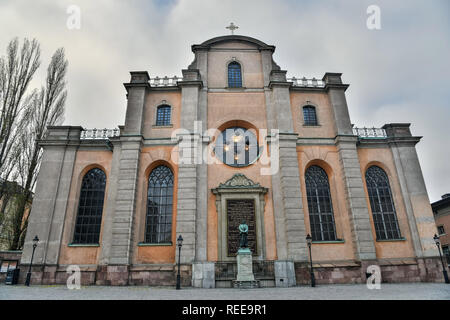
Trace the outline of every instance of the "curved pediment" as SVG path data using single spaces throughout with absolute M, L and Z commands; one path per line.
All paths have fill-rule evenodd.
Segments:
M 212 47 L 212 46 L 221 45 L 232 42 L 237 43 L 241 43 L 249 45 L 258 49 L 269 50 L 273 52 L 275 51 L 275 46 L 271 45 L 267 45 L 267 44 L 257 39 L 245 36 L 239 35 L 230 35 L 226 36 L 222 36 L 213 38 L 206 41 L 199 45 L 192 45 L 192 51 L 195 52 L 200 49 L 208 49 Z
M 247 190 L 247 191 L 251 190 L 254 192 L 266 193 L 268 189 L 263 187 L 258 183 L 256 183 L 247 177 L 243 174 L 238 174 L 233 175 L 230 179 L 223 183 L 220 183 L 218 187 L 212 190 L 213 193 L 220 193 L 221 191 L 232 190 L 241 190 L 239 191 Z

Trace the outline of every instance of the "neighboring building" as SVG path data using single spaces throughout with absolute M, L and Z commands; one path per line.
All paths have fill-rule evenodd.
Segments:
M 209 288 L 230 286 L 236 274 L 235 254 L 239 235 L 237 228 L 243 219 L 249 226 L 249 245 L 253 252 L 255 277 L 265 286 L 290 286 L 309 283 L 307 233 L 313 236 L 312 253 L 318 283 L 365 283 L 368 265 L 380 265 L 383 281 L 443 281 L 433 237 L 435 230 L 433 216 L 415 147 L 421 138 L 411 134 L 408 124 L 391 123 L 377 129 L 356 129 L 351 124 L 345 94 L 349 85 L 342 83 L 341 73 L 327 73 L 320 79 L 288 78 L 272 58 L 275 47 L 249 37 L 233 35 L 214 38 L 192 47 L 195 59 L 179 78 L 150 78 L 146 71 L 131 72 L 131 81 L 125 84 L 128 101 L 124 126 L 117 130 L 88 130 L 72 126 L 49 127 L 48 137 L 40 143 L 44 151 L 21 264 L 25 267 L 31 260 L 33 236 L 37 235 L 41 240 L 35 252 L 33 279 L 35 283 L 65 283 L 68 265 L 80 265 L 84 284 L 111 284 L 174 285 L 178 258 L 176 240 L 181 234 L 184 240 L 181 251 L 183 284 Z
M 450 265 L 450 194 L 446 194 L 442 196 L 442 199 L 431 204 L 437 229 L 441 244 L 442 251 L 445 257 L 448 264 Z

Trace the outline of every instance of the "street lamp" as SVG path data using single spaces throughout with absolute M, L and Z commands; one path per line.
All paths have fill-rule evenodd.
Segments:
M 445 281 L 445 283 L 449 284 L 450 282 L 450 281 L 448 277 L 447 271 L 446 271 L 443 259 L 440 248 L 440 240 L 438 235 L 436 233 L 433 238 L 438 248 L 439 253 L 443 269 L 443 273 Z
M 178 268 L 176 284 L 176 289 L 179 290 L 180 288 L 180 256 L 183 239 L 181 235 L 180 234 L 177 240 L 177 245 L 179 250 L 178 253 Z
M 310 263 L 310 267 L 311 283 L 311 287 L 315 287 L 315 280 L 313 268 L 312 259 L 311 248 L 312 242 L 312 238 L 309 233 L 306 237 L 306 239 L 309 249 Z
M 37 235 L 36 235 L 32 241 L 33 241 L 33 248 L 32 255 L 28 271 L 27 273 L 25 285 L 28 286 L 30 285 L 31 275 L 31 271 L 33 260 L 35 250 L 39 241 L 39 239 Z

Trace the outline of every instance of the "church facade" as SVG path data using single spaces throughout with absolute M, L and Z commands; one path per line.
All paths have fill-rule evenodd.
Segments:
M 32 283 L 66 283 L 69 266 L 76 265 L 80 268 L 83 284 L 122 285 L 175 285 L 178 261 L 181 265 L 182 285 L 209 288 L 230 286 L 236 275 L 236 252 L 239 245 L 239 225 L 244 220 L 249 227 L 248 243 L 253 255 L 253 272 L 262 285 L 283 287 L 310 283 L 308 235 L 312 237 L 311 252 L 317 283 L 365 283 L 369 266 L 379 266 L 383 281 L 442 281 L 437 249 L 432 239 L 436 229 L 415 146 L 421 139 L 411 134 L 409 123 L 389 123 L 378 129 L 357 129 L 351 124 L 345 93 L 349 85 L 342 83 L 341 73 L 326 73 L 322 79 L 287 78 L 286 73 L 273 60 L 274 46 L 246 36 L 232 35 L 214 38 L 192 47 L 195 58 L 179 78 L 150 78 L 147 72 L 132 72 L 130 81 L 124 84 L 127 94 L 125 124 L 114 130 L 86 130 L 78 126 L 49 127 L 46 139 L 40 142 L 44 152 L 21 262 L 24 268 L 31 262 L 32 240 L 37 234 L 40 241 L 34 253 Z M 180 235 L 183 240 L 181 248 L 176 245 Z

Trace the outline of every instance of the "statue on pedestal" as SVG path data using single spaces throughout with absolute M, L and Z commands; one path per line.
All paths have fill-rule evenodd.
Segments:
M 255 278 L 253 273 L 252 254 L 251 250 L 248 247 L 248 234 L 249 228 L 244 219 L 239 226 L 240 237 L 239 238 L 239 249 L 236 256 L 237 260 L 237 269 L 238 267 L 237 279 L 233 281 L 234 287 L 243 288 L 254 288 L 259 287 L 259 281 L 255 281 Z
M 248 246 L 248 225 L 247 225 L 245 220 L 244 219 L 240 225 L 239 224 L 240 238 L 240 248 L 247 248 Z

